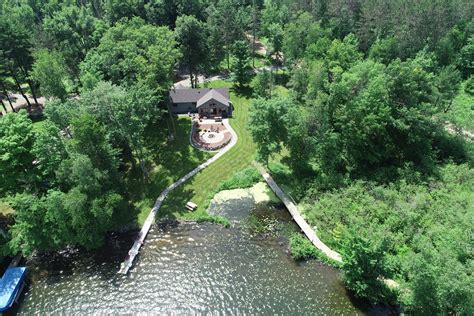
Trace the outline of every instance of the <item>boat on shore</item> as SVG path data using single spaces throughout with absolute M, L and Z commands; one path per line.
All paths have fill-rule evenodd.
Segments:
M 21 258 L 15 257 L 12 261 L 0 280 L 0 312 L 5 311 L 12 307 L 13 304 L 18 301 L 21 293 L 26 285 L 25 279 L 27 267 L 18 267 Z

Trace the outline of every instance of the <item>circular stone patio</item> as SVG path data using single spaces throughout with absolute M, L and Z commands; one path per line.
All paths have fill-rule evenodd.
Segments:
M 223 139 L 224 141 L 224 133 L 222 132 L 216 133 L 218 132 L 201 132 L 200 134 L 200 138 L 204 143 L 213 144 L 221 142 Z
M 208 150 L 213 151 L 221 149 L 229 143 L 232 137 L 231 133 L 222 122 L 216 122 L 213 120 L 203 120 L 197 121 L 197 120 L 193 122 L 192 137 L 192 142 L 194 146 L 199 148 L 203 150 Z

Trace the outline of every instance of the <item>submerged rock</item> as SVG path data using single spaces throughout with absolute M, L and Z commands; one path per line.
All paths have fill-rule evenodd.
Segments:
M 254 185 L 253 187 L 245 189 L 241 189 L 225 190 L 220 192 L 215 195 L 211 202 L 208 210 L 209 214 L 222 216 L 228 219 L 232 222 L 239 222 L 248 216 L 251 211 L 258 206 L 259 206 L 271 203 L 279 203 L 278 199 L 270 189 L 263 181 Z

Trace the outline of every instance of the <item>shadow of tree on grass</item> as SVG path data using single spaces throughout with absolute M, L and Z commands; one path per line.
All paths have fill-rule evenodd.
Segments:
M 191 146 L 189 140 L 189 135 L 191 128 L 191 120 L 187 117 L 173 117 L 174 122 L 176 129 L 176 134 L 173 140 L 168 140 L 169 131 L 171 127 L 170 117 L 165 117 L 160 119 L 148 128 L 146 138 L 146 151 L 148 154 L 148 160 L 152 162 L 151 170 L 147 181 L 143 182 L 141 175 L 141 171 L 136 168 L 130 171 L 127 177 L 126 185 L 130 197 L 135 206 L 132 212 L 135 217 L 135 222 L 138 222 L 141 213 L 151 209 L 156 199 L 163 190 L 177 180 L 191 171 L 203 162 L 211 157 L 212 154 L 201 151 Z M 191 192 L 185 196 L 192 196 Z M 179 205 L 185 205 L 186 202 Z
M 250 99 L 251 98 L 252 98 L 254 92 L 252 87 L 248 85 L 241 86 L 233 85 L 232 88 L 230 88 L 231 93 L 234 93 L 236 96 Z
M 185 214 L 190 212 L 185 206 L 187 202 L 189 202 L 195 194 L 195 191 L 189 188 L 189 186 L 181 185 L 170 192 L 164 201 L 159 211 L 159 217 L 164 217 L 170 219 L 177 219 L 177 213 L 181 218 Z

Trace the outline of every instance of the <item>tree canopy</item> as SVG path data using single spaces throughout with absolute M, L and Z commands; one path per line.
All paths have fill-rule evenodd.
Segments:
M 46 50 L 41 50 L 36 53 L 35 60 L 32 71 L 32 75 L 35 81 L 37 81 L 41 88 L 41 93 L 47 97 L 55 97 L 64 100 L 67 96 L 68 92 L 66 87 L 68 76 L 64 59 L 58 52 L 50 52 Z
M 173 34 L 167 27 L 157 27 L 147 24 L 141 18 L 134 18 L 128 21 L 118 23 L 106 31 L 98 46 L 89 52 L 81 65 L 81 72 L 83 77 L 87 74 L 120 85 L 133 86 L 137 81 L 145 83 L 151 88 L 162 92 L 167 90 L 171 84 L 172 72 L 175 63 L 179 55 Z
M 35 159 L 30 151 L 34 142 L 34 134 L 32 124 L 25 111 L 20 111 L 18 114 L 12 113 L 6 115 L 0 119 L 0 187 L 0 194 L 21 192 L 25 187 L 29 187 L 36 182 L 36 175 L 34 171 L 33 163 Z
M 193 16 L 179 16 L 176 22 L 176 30 L 175 28 L 177 42 L 179 43 L 181 54 L 181 63 L 188 69 L 191 83 L 191 87 L 197 87 L 197 77 L 199 73 L 203 73 L 208 65 L 209 53 L 209 47 L 207 39 L 208 35 L 206 24 L 198 20 Z
M 180 135 L 169 136 L 175 120 L 167 105 L 168 93 L 174 83 L 189 75 L 192 87 L 199 87 L 198 75 L 218 75 L 231 82 L 236 114 L 250 131 L 257 156 L 297 201 L 309 223 L 316 226 L 321 239 L 344 256 L 343 273 L 346 286 L 358 296 L 399 305 L 403 313 L 473 315 L 472 250 L 469 246 L 472 217 L 472 170 L 474 148 L 471 141 L 474 85 L 474 1 L 464 0 L 417 1 L 408 5 L 406 0 L 351 1 L 331 0 L 251 0 L 24 1 L 0 1 L 0 202 L 15 212 L 7 236 L 0 237 L 0 254 L 58 250 L 71 245 L 89 248 L 101 247 L 106 235 L 146 205 L 151 203 L 158 187 L 165 186 L 175 168 L 161 162 L 188 159 L 187 141 L 176 148 Z M 307 258 L 317 254 L 306 239 L 294 237 L 291 243 L 300 249 L 295 257 Z M 392 278 L 400 284 L 399 291 L 388 291 L 382 278 Z M 13 108 L 18 93 L 25 100 L 27 112 Z M 249 113 L 240 109 L 242 98 L 253 98 Z M 39 95 L 46 97 L 45 105 L 40 103 Z

